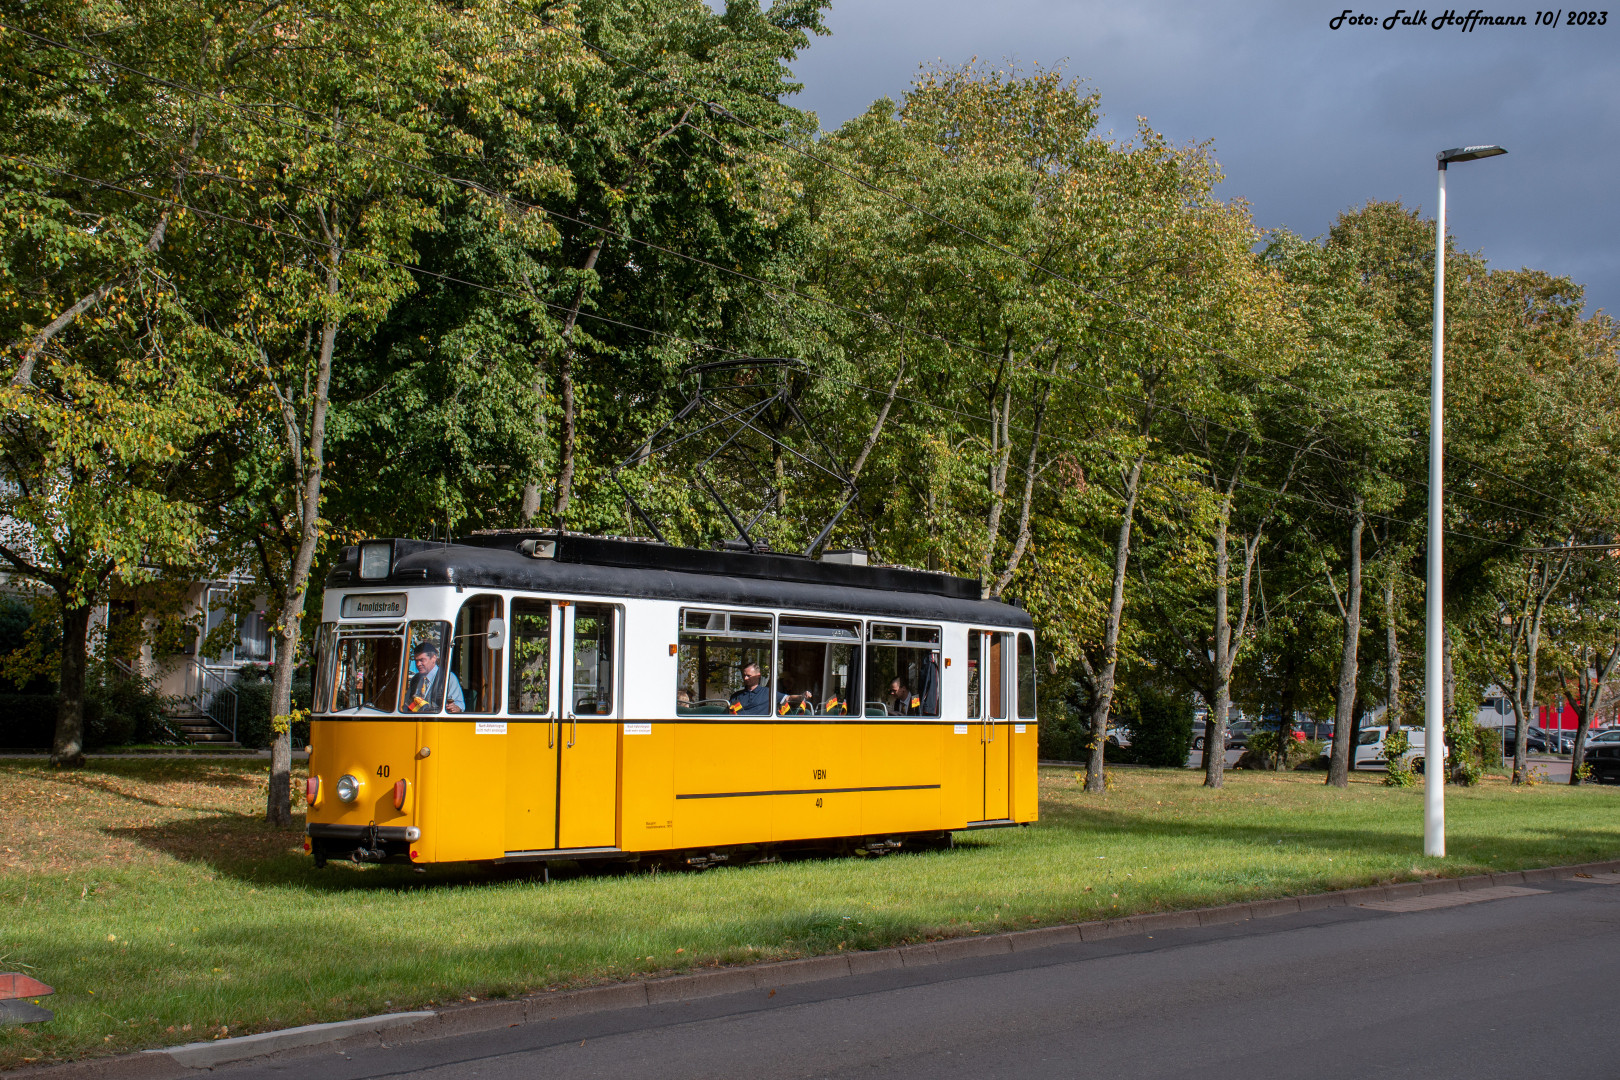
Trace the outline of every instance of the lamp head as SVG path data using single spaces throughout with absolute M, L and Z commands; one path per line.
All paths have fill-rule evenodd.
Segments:
M 1439 169 L 1446 170 L 1448 163 L 1467 161 L 1497 156 L 1508 152 L 1503 148 L 1495 145 L 1475 145 L 1455 148 L 1442 151 L 1436 155 Z

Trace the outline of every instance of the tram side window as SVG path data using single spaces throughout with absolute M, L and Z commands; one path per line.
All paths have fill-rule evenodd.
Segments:
M 514 599 L 511 608 L 509 651 L 511 655 L 510 692 L 509 711 L 514 714 L 544 714 L 549 712 L 549 670 L 551 654 L 551 621 L 552 605 L 546 600 Z
M 986 670 L 984 675 L 988 710 L 987 719 L 1004 720 L 1007 716 L 1006 690 L 1003 659 L 1004 653 L 1003 644 L 1005 635 L 998 633 L 986 633 L 987 645 Z
M 465 709 L 465 698 L 458 677 L 443 664 L 443 650 L 451 627 L 444 621 L 412 621 L 407 634 L 406 679 L 402 711 L 423 714 L 440 712 L 459 713 Z
M 1018 693 L 1017 699 L 1018 717 L 1022 719 L 1034 719 L 1036 715 L 1036 684 L 1034 647 L 1032 639 L 1028 634 L 1018 634 L 1017 655 Z
M 772 616 L 707 610 L 682 609 L 677 657 L 676 715 L 770 714 L 771 660 L 773 623 Z
M 499 711 L 501 696 L 500 654 L 487 648 L 490 622 L 501 618 L 503 605 L 501 597 L 487 594 L 473 596 L 464 603 L 457 616 L 448 665 L 463 691 L 464 711 L 470 713 L 493 713 Z
M 851 714 L 851 702 L 859 702 L 860 623 L 812 619 L 783 615 L 778 621 L 777 714 L 787 716 L 842 716 Z
M 321 697 L 329 703 L 332 713 L 367 708 L 382 712 L 394 712 L 398 700 L 401 644 L 397 625 L 387 630 L 375 629 L 348 634 L 334 633 L 327 637 L 330 659 L 317 665 L 322 678 Z
M 579 604 L 573 608 L 573 639 L 572 710 L 575 715 L 609 715 L 613 709 L 613 688 L 615 641 L 615 608 L 609 605 Z
M 982 683 L 980 667 L 984 634 L 976 629 L 968 632 L 967 669 L 967 705 L 966 716 L 970 719 L 982 719 Z
M 930 627 L 903 627 L 890 624 L 873 623 L 869 626 L 866 672 L 867 699 L 865 713 L 869 715 L 936 717 L 940 716 L 939 629 Z

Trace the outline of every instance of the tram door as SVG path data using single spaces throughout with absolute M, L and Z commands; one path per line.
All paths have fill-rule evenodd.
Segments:
M 619 662 L 619 608 L 603 604 L 559 605 L 559 623 L 564 651 L 561 673 L 564 681 L 559 728 L 558 795 L 558 848 L 613 847 L 616 840 L 618 729 L 617 670 Z
M 506 851 L 531 851 L 614 845 L 616 821 L 618 610 L 611 605 L 573 604 L 521 597 L 513 599 L 509 650 L 511 658 Z
M 1011 731 L 1008 722 L 1008 700 L 1004 654 L 1004 634 L 987 630 L 975 630 L 969 632 L 969 719 L 976 719 L 980 744 L 980 775 L 982 787 L 982 821 L 998 820 L 1010 817 L 1009 788 Z

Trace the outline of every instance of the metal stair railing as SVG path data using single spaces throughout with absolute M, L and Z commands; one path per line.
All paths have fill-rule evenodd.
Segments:
M 203 664 L 199 658 L 193 656 L 188 658 L 189 664 L 188 676 L 189 698 L 201 714 L 207 715 L 222 729 L 229 733 L 231 741 L 237 741 L 237 726 L 238 694 L 229 680 Z

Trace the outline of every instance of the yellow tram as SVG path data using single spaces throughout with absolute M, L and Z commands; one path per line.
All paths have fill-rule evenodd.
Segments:
M 978 582 L 930 572 L 867 565 L 861 552 L 828 552 L 819 559 L 572 535 L 481 534 L 449 544 L 395 539 L 350 547 L 328 577 L 318 638 L 308 788 L 308 848 L 317 860 L 436 862 L 661 858 L 696 865 L 780 849 L 847 846 L 879 850 L 940 844 L 955 830 L 1029 823 L 1037 817 L 1034 634 L 1029 616 L 1015 605 L 979 599 Z

